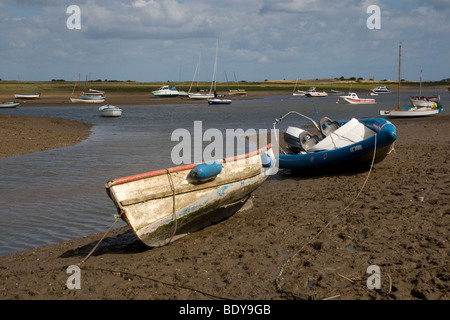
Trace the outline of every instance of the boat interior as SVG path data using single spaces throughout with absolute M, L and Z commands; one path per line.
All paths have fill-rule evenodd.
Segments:
M 324 116 L 319 123 L 319 130 L 318 135 L 296 127 L 288 127 L 284 135 L 284 140 L 287 145 L 286 150 L 291 154 L 308 153 L 339 149 L 366 139 L 376 134 L 376 132 L 367 127 L 356 119 L 354 118 L 340 126 L 338 122 Z

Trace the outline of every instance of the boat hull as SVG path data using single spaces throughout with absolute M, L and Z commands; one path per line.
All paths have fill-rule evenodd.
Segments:
M 18 106 L 19 105 L 21 104 L 18 102 L 10 102 L 8 103 L 2 103 L 0 104 L 0 108 L 14 108 Z
M 105 99 L 86 99 L 74 98 L 70 98 L 71 102 L 72 102 L 76 103 L 75 102 L 92 103 L 101 103 L 105 101 Z
M 363 99 L 345 98 L 341 98 L 345 101 L 344 102 L 351 104 L 374 104 L 376 103 L 375 99 Z
M 209 99 L 208 102 L 209 105 L 222 105 L 231 104 L 232 100 L 228 99 Z
M 432 108 L 433 106 L 436 102 L 433 97 L 429 98 L 417 98 L 411 97 L 410 100 L 412 106 L 415 107 L 423 107 Z
M 156 98 L 164 98 L 177 97 L 180 95 L 178 94 L 172 94 L 168 93 L 170 94 L 160 93 L 153 93 Z
M 152 91 L 152 94 L 157 98 L 165 98 L 176 97 L 180 95 L 179 91 L 177 90 L 175 86 L 169 85 L 171 86 L 164 86 L 158 89 L 159 90 Z
M 359 98 L 357 94 L 352 92 L 350 92 L 346 95 L 343 95 L 339 97 L 339 98 L 343 100 L 343 102 L 351 104 L 374 104 L 376 103 L 375 99 Z
M 327 97 L 328 95 L 327 93 L 323 92 L 316 92 L 312 93 L 306 93 L 305 96 L 308 97 L 312 98 L 317 97 Z
M 436 115 L 442 112 L 442 108 L 417 108 L 419 109 L 409 110 L 381 110 L 380 113 L 381 116 L 391 118 L 397 118 L 418 117 L 424 117 L 429 116 Z
M 14 94 L 15 98 L 24 99 L 36 99 L 40 98 L 40 94 L 36 93 L 37 94 Z
M 192 99 L 212 99 L 214 98 L 214 94 L 202 93 L 195 93 L 191 94 L 188 94 L 189 98 Z
M 109 196 L 113 201 L 122 217 L 141 241 L 149 247 L 156 247 L 164 245 L 190 233 L 201 229 L 233 214 L 237 208 L 243 204 L 242 200 L 265 181 L 272 168 L 264 168 L 261 159 L 262 155 L 269 155 L 271 159 L 275 159 L 270 145 L 254 152 L 241 156 L 219 160 L 222 167 L 221 172 L 209 180 L 204 181 L 192 179 L 191 172 L 198 164 L 176 167 L 113 180 L 108 182 L 105 187 Z
M 382 94 L 391 93 L 391 90 L 388 88 L 384 86 L 380 86 L 382 87 L 378 87 L 371 90 L 371 92 L 378 94 Z
M 371 118 L 369 119 L 359 119 L 360 122 L 377 133 L 373 136 L 353 144 L 333 150 L 326 150 L 318 152 L 299 154 L 283 154 L 279 155 L 279 167 L 282 169 L 289 169 L 295 172 L 303 174 L 320 174 L 346 170 L 358 167 L 368 166 L 373 162 L 374 150 L 376 150 L 374 163 L 377 163 L 385 159 L 397 137 L 395 126 L 385 119 L 379 118 Z
M 104 110 L 100 112 L 100 115 L 103 117 L 120 117 L 122 114 L 122 110 Z

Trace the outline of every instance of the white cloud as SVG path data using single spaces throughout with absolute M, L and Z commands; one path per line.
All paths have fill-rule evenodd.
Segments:
M 0 67 L 0 78 L 14 78 L 21 67 L 20 60 L 36 67 L 21 73 L 24 80 L 27 72 L 33 80 L 39 77 L 52 78 L 51 73 L 58 67 L 62 73 L 78 74 L 81 64 L 94 63 L 89 67 L 93 73 L 96 69 L 106 73 L 101 78 L 129 79 L 147 81 L 173 78 L 178 80 L 179 68 L 183 67 L 185 78 L 191 78 L 201 50 L 204 69 L 212 68 L 215 39 L 220 38 L 220 55 L 223 62 L 232 69 L 240 70 L 240 79 L 257 80 L 274 77 L 282 72 L 294 79 L 301 73 L 303 77 L 352 76 L 358 73 L 364 77 L 372 76 L 374 72 L 382 73 L 381 78 L 395 78 L 395 71 L 385 66 L 395 65 L 395 53 L 399 42 L 403 42 L 406 55 L 410 55 L 411 63 L 425 62 L 436 78 L 445 78 L 441 65 L 446 62 L 432 58 L 436 51 L 449 52 L 448 38 L 450 6 L 447 1 L 430 1 L 406 0 L 402 1 L 352 0 L 339 1 L 331 0 L 234 0 L 224 1 L 190 0 L 183 1 L 169 0 L 112 0 L 108 1 L 90 0 L 78 1 L 81 11 L 81 31 L 66 29 L 67 7 L 74 1 L 19 1 L 5 0 L 0 5 L 0 40 L 3 45 L 0 55 L 2 61 L 14 61 Z M 381 7 L 381 30 L 367 30 L 367 7 L 374 4 Z M 421 44 L 430 43 L 430 49 L 425 51 Z M 27 15 L 19 16 L 21 10 L 27 10 Z M 133 77 L 144 74 L 145 78 Z

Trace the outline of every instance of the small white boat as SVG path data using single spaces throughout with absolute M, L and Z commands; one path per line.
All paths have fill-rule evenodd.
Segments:
M 431 108 L 433 107 L 435 102 L 439 102 L 440 100 L 440 96 L 423 96 L 422 93 L 422 71 L 421 69 L 420 76 L 420 84 L 419 95 L 413 96 L 411 94 L 410 98 L 411 106 L 416 107 L 424 107 Z
M 429 108 L 433 107 L 434 104 L 440 100 L 439 97 L 433 96 L 428 97 L 422 96 L 410 96 L 410 101 L 412 106 L 415 107 L 429 107 Z
M 444 107 L 439 103 L 435 102 L 436 106 L 432 107 L 411 107 L 405 106 L 401 109 L 385 110 L 380 110 L 380 115 L 384 117 L 393 118 L 419 117 L 422 117 L 436 115 L 442 112 Z
M 99 90 L 90 89 L 87 91 L 83 91 L 80 96 L 80 99 L 89 100 L 96 100 L 96 102 L 103 102 L 105 98 L 105 96 L 104 92 Z M 101 100 L 103 101 L 100 101 Z
M 329 95 L 324 91 L 320 92 L 316 91 L 315 87 L 312 87 L 306 91 L 305 94 L 306 97 L 326 97 Z
M 189 98 L 194 99 L 212 99 L 214 98 L 214 94 L 209 92 L 204 92 L 198 91 L 200 92 L 192 93 L 188 93 Z
M 0 102 L 0 108 L 14 108 L 21 104 L 20 103 L 15 101 L 10 101 L 12 102 Z
M 122 109 L 119 108 L 119 107 L 107 104 L 107 105 L 102 106 L 99 108 L 100 114 L 101 116 L 106 117 L 120 117 L 122 114 Z
M 159 98 L 170 97 L 175 97 L 179 96 L 179 92 L 176 87 L 177 86 L 171 85 L 167 85 L 160 87 L 158 90 L 152 91 L 152 93 L 155 97 Z
M 371 89 L 371 92 L 378 93 L 376 94 L 383 93 L 391 93 L 391 90 L 385 86 L 380 86 L 378 87 L 377 87 L 373 89 Z
M 246 96 L 247 94 L 246 90 L 244 89 L 230 89 L 228 94 L 230 95 L 239 96 Z
M 92 89 L 87 90 L 89 91 L 83 91 L 79 97 L 80 98 L 70 98 L 71 102 L 77 103 L 75 102 L 92 103 L 101 103 L 105 101 L 105 96 L 103 91 L 96 90 Z
M 304 97 L 306 93 L 306 91 L 296 90 L 298 91 L 294 91 L 293 94 L 293 96 L 297 96 Z
M 214 98 L 210 99 L 208 99 L 208 104 L 211 105 L 218 105 L 231 104 L 232 100 L 231 99 L 227 99 L 225 95 L 218 95 L 216 91 L 214 91 Z
M 218 98 L 214 98 L 212 99 L 208 99 L 208 104 L 211 105 L 216 105 L 227 104 L 231 104 L 232 100 L 230 99 Z
M 92 89 L 90 89 L 86 91 L 83 91 L 81 95 L 93 96 L 100 97 L 104 97 L 105 92 L 103 91 Z
M 71 102 L 77 103 L 75 102 L 92 103 L 101 103 L 105 101 L 105 99 L 101 99 L 97 98 L 95 99 L 91 98 L 91 99 L 83 97 L 84 98 L 80 97 L 81 98 L 70 98 Z
M 375 99 L 367 98 L 359 98 L 357 94 L 353 92 L 349 92 L 348 94 L 338 97 L 340 98 L 345 102 L 351 104 L 374 104 L 376 103 Z
M 21 94 L 19 93 L 14 95 L 16 97 L 14 98 L 23 99 L 35 99 L 40 98 L 40 93 L 30 94 Z

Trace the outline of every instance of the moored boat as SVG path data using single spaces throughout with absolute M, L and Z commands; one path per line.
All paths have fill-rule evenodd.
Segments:
M 371 89 L 371 92 L 378 94 L 383 93 L 391 93 L 391 90 L 385 86 L 381 86 L 377 87 L 373 89 Z
M 231 104 L 232 100 L 230 99 L 216 97 L 212 99 L 208 99 L 208 104 L 211 105 L 222 105 Z
M 305 94 L 306 97 L 326 97 L 329 95 L 324 91 L 320 92 L 316 91 L 316 88 L 314 87 L 312 87 L 306 91 Z
M 237 96 L 246 96 L 247 94 L 246 90 L 244 89 L 230 89 L 228 94 L 230 95 Z
M 159 98 L 170 97 L 176 97 L 180 95 L 179 91 L 177 90 L 176 86 L 172 85 L 167 85 L 160 87 L 158 90 L 152 91 L 152 93 L 155 97 Z
M 107 104 L 107 105 L 102 106 L 99 108 L 100 114 L 101 116 L 106 117 L 120 117 L 122 114 L 122 109 L 116 106 Z
M 101 103 L 105 101 L 105 99 L 104 98 L 100 98 L 96 97 L 97 98 L 82 96 L 79 97 L 81 98 L 70 98 L 71 102 L 75 102 L 74 103 L 78 102 L 89 103 Z
M 188 95 L 190 99 L 212 99 L 214 98 L 214 94 L 207 91 L 198 91 L 194 93 L 188 93 Z
M 81 92 L 80 99 L 83 100 L 95 100 L 95 102 L 103 102 L 106 97 L 104 91 L 97 90 L 93 89 L 90 89 L 86 91 Z
M 429 97 L 421 96 L 410 96 L 410 101 L 412 106 L 415 107 L 433 107 L 434 104 L 439 101 L 439 97 L 437 96 L 427 96 Z
M 0 108 L 14 108 L 20 105 L 20 102 L 12 101 L 10 102 L 0 102 Z
M 17 93 L 13 95 L 16 97 L 14 98 L 23 99 L 36 99 L 40 98 L 40 93 L 29 94 L 25 94 Z
M 294 172 L 304 174 L 321 174 L 353 169 L 382 161 L 390 151 L 397 136 L 395 126 L 387 120 L 382 118 L 354 119 L 343 122 L 336 122 L 324 116 L 318 125 L 311 119 L 317 129 L 317 134 L 295 127 L 289 127 L 284 134 L 284 140 L 287 146 L 283 154 L 279 154 L 279 169 L 289 169 Z M 283 119 L 286 115 L 278 119 L 276 123 Z
M 293 92 L 293 96 L 297 96 L 304 97 L 306 93 L 306 91 L 298 90 Z
M 398 99 L 397 108 L 390 110 L 380 110 L 380 115 L 383 117 L 393 118 L 416 117 L 432 116 L 440 113 L 444 110 L 440 102 L 434 101 L 432 105 L 427 103 L 422 106 L 415 106 L 411 100 L 412 107 L 405 106 L 401 109 L 400 104 L 401 78 L 401 45 L 399 45 L 399 60 L 398 83 Z
M 112 180 L 106 183 L 106 191 L 114 203 L 122 219 L 127 222 L 137 237 L 148 246 L 153 247 L 162 246 L 190 233 L 222 220 L 234 213 L 236 208 L 243 204 L 242 200 L 263 183 L 275 166 L 273 150 L 270 144 L 247 154 L 214 161 L 169 168 Z
M 443 111 L 443 106 L 436 101 L 432 107 L 412 107 L 404 106 L 403 108 L 399 108 L 391 110 L 380 110 L 380 115 L 384 117 L 391 118 L 396 118 L 421 117 L 437 115 Z
M 375 99 L 367 98 L 359 98 L 357 94 L 353 92 L 349 92 L 348 94 L 338 97 L 340 98 L 345 102 L 351 104 L 374 104 L 376 103 Z

